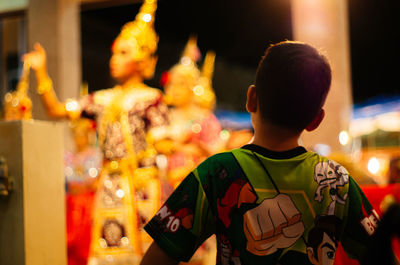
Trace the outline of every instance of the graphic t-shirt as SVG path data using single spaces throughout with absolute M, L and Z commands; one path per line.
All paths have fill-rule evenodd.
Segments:
M 217 237 L 217 264 L 333 264 L 336 249 L 339 241 L 350 256 L 359 259 L 365 250 L 368 237 L 373 233 L 377 225 L 378 217 L 359 187 L 344 167 L 333 161 L 312 152 L 308 152 L 302 147 L 283 152 L 274 152 L 255 145 L 247 145 L 241 148 L 212 156 L 201 164 L 186 177 L 145 228 L 161 248 L 173 258 L 183 261 L 188 261 L 199 246 L 214 233 Z

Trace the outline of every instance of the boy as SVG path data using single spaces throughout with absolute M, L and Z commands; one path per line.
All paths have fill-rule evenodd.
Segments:
M 329 90 L 331 81 L 331 70 L 326 58 L 311 46 L 300 42 L 284 41 L 268 48 L 257 69 L 255 84 L 248 88 L 246 107 L 250 113 L 254 131 L 253 142 L 244 147 L 210 157 L 189 174 L 145 228 L 155 241 L 144 257 L 141 264 L 176 264 L 180 261 L 188 261 L 203 241 L 213 234 L 217 236 L 217 265 L 236 264 L 333 264 L 336 245 L 328 235 L 335 234 L 349 254 L 358 259 L 362 257 L 369 234 L 373 233 L 378 218 L 358 186 L 344 167 L 313 152 L 308 152 L 297 143 L 303 130 L 311 131 L 317 128 L 324 117 L 323 105 Z M 323 243 L 316 252 L 312 252 L 310 231 L 314 231 L 316 220 L 333 220 L 332 227 L 337 227 L 336 231 L 321 234 Z M 325 242 L 335 247 L 328 248 Z

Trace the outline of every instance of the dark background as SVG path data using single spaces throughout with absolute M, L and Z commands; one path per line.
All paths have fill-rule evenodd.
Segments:
M 248 86 L 253 82 L 256 66 L 268 44 L 292 38 L 290 0 L 232 0 L 228 1 L 208 0 L 158 0 L 155 27 L 159 37 L 158 54 L 159 58 L 155 76 L 152 80 L 146 81 L 148 85 L 162 89 L 160 82 L 161 74 L 177 63 L 190 34 L 195 33 L 198 37 L 198 45 L 204 57 L 207 50 L 213 50 L 217 53 L 213 83 L 217 98 L 217 108 L 223 109 L 243 111 L 245 94 Z M 399 1 L 395 0 L 349 0 L 350 45 L 353 97 L 354 103 L 361 103 L 374 98 L 400 96 L 398 80 L 400 58 L 398 48 L 399 31 L 395 26 L 398 21 Z M 81 15 L 82 35 L 82 55 L 83 81 L 88 83 L 90 91 L 112 87 L 115 82 L 109 77 L 108 62 L 111 55 L 110 46 L 124 24 L 129 21 L 133 20 L 139 9 L 141 3 L 136 4 L 127 4 L 111 7 L 84 7 Z M 199 63 L 201 67 L 203 57 Z

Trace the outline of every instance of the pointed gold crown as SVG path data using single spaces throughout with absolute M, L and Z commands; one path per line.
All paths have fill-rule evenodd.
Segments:
M 174 105 L 174 100 L 169 93 L 169 89 L 188 89 L 192 90 L 197 83 L 200 76 L 200 71 L 196 63 L 199 57 L 200 52 L 197 46 L 197 36 L 192 35 L 189 39 L 178 63 L 173 66 L 168 72 L 169 74 L 168 80 L 166 84 L 166 93 L 165 100 L 168 105 Z
M 194 94 L 196 95 L 195 102 L 201 107 L 212 110 L 215 106 L 216 102 L 216 97 L 212 85 L 212 79 L 214 71 L 215 58 L 216 54 L 212 51 L 208 51 L 206 55 L 202 68 L 201 75 L 198 81 L 198 83 L 193 89 Z
M 139 12 L 136 16 L 134 21 L 129 22 L 124 25 L 120 33 L 117 37 L 117 39 L 122 39 L 126 40 L 130 42 L 134 45 L 136 50 L 134 59 L 139 60 L 147 57 L 152 55 L 156 52 L 157 48 L 158 41 L 158 37 L 154 29 L 155 14 L 157 7 L 157 0 L 144 0 Z
M 191 35 L 189 38 L 189 39 L 182 54 L 180 63 L 183 64 L 187 65 L 188 64 L 196 64 L 200 56 L 199 47 L 198 49 L 197 42 L 197 36 L 195 35 Z
M 207 82 L 212 83 L 212 76 L 213 78 L 215 59 L 216 55 L 214 51 L 208 51 L 205 57 L 205 59 L 202 68 L 201 74 L 202 78 L 206 79 Z

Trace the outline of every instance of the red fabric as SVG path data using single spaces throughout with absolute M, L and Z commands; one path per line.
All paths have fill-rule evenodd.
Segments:
M 373 207 L 375 209 L 379 216 L 383 216 L 382 215 L 381 203 L 385 196 L 391 194 L 396 198 L 397 202 L 400 202 L 400 184 L 399 183 L 395 184 L 391 184 L 383 186 L 375 185 L 367 185 L 361 186 L 361 188 Z M 335 261 L 334 265 L 355 265 L 359 264 L 358 261 L 348 258 L 343 248 L 342 248 L 340 244 L 337 250 Z M 393 245 L 393 249 L 397 257 L 400 257 L 400 245 L 399 240 L 394 240 Z
M 66 215 L 67 219 L 67 238 L 68 260 L 68 265 L 86 265 L 89 253 L 91 234 L 92 208 L 93 209 L 94 192 L 87 192 L 80 194 L 67 194 L 66 201 L 67 211 Z

